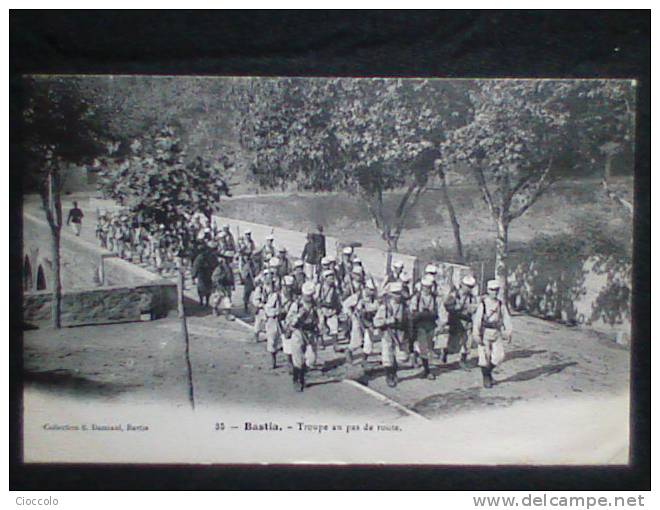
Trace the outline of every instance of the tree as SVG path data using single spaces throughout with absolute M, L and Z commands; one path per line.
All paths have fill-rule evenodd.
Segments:
M 457 161 L 466 162 L 470 168 L 497 229 L 495 273 L 500 282 L 503 296 L 508 296 L 507 265 L 509 227 L 512 221 L 522 216 L 559 177 L 556 163 L 561 156 L 562 141 L 565 137 L 568 115 L 566 99 L 576 83 L 564 81 L 513 80 L 489 80 L 477 82 L 470 94 L 473 108 L 473 118 L 468 124 L 450 133 L 445 144 L 449 157 Z
M 60 247 L 61 230 L 63 221 L 61 198 L 63 179 L 63 168 L 68 164 L 84 162 L 95 156 L 101 149 L 98 136 L 98 127 L 93 106 L 81 98 L 79 87 L 80 81 L 74 78 L 45 78 L 27 77 L 23 83 L 23 90 L 26 101 L 23 112 L 24 142 L 24 150 L 27 167 L 24 175 L 26 188 L 36 188 L 40 195 L 44 212 L 51 231 L 52 271 L 51 285 L 53 294 L 51 314 L 54 328 L 61 328 L 61 305 L 62 297 Z
M 237 102 L 242 110 L 239 116 L 239 130 L 241 143 L 252 155 L 252 171 L 261 185 L 273 187 L 295 181 L 299 188 L 317 191 L 339 190 L 358 194 L 365 203 L 374 225 L 387 245 L 389 253 L 395 251 L 410 214 L 427 188 L 434 171 L 434 162 L 438 156 L 437 150 L 447 131 L 459 124 L 462 117 L 460 111 L 465 99 L 453 83 L 444 81 L 388 79 L 279 79 L 247 82 L 241 89 Z M 384 194 L 392 190 L 402 191 L 397 205 L 388 211 L 384 205 Z
M 602 169 L 601 177 L 603 190 L 608 197 L 620 206 L 630 218 L 633 214 L 633 205 L 611 188 L 612 165 L 616 157 L 628 157 L 632 159 L 634 142 L 635 114 L 635 82 L 631 80 L 595 80 L 579 84 L 574 92 L 575 104 L 570 124 L 574 134 L 571 138 L 574 145 L 574 151 L 585 160 L 595 164 Z
M 441 185 L 441 191 L 452 229 L 454 240 L 456 259 L 459 263 L 463 263 L 465 261 L 459 223 L 457 217 L 448 189 L 446 174 L 442 160 L 436 160 L 436 169 Z
M 183 251 L 189 250 L 188 221 L 194 213 L 201 213 L 210 218 L 217 209 L 222 196 L 232 196 L 223 175 L 232 164 L 231 160 L 224 158 L 212 163 L 199 157 L 187 163 L 180 139 L 173 126 L 166 126 L 134 140 L 127 155 L 104 159 L 99 162 L 99 187 L 105 197 L 113 199 L 130 210 L 131 214 L 138 217 L 148 232 L 155 233 L 160 225 L 164 225 L 166 234 L 175 239 Z

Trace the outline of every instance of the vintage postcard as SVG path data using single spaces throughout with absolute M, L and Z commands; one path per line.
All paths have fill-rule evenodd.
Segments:
M 627 464 L 629 460 L 630 345 L 631 331 L 633 188 L 636 83 L 632 80 L 171 77 L 141 76 L 29 75 L 22 79 L 23 235 L 22 239 L 23 455 L 26 463 L 65 463 L 583 465 Z

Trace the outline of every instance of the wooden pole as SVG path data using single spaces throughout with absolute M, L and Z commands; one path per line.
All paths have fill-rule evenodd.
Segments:
M 184 271 L 180 257 L 178 263 L 177 294 L 177 299 L 178 315 L 181 321 L 181 332 L 185 347 L 185 357 L 187 370 L 188 392 L 189 401 L 192 409 L 195 410 L 194 391 L 192 372 L 192 367 L 190 359 L 190 346 L 184 303 Z

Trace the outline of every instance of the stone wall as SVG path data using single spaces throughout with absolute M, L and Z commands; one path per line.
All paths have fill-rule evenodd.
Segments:
M 71 290 L 63 292 L 62 307 L 62 325 L 69 326 L 135 321 L 165 317 L 176 308 L 177 291 L 176 284 L 166 281 L 156 283 L 125 287 L 118 286 L 84 290 Z M 23 299 L 23 319 L 28 322 L 50 321 L 51 315 L 52 292 L 47 291 L 25 292 Z
M 119 258 L 113 253 L 74 235 L 63 228 L 60 245 L 63 295 L 62 312 L 62 323 L 67 326 L 132 321 L 148 318 L 153 319 L 163 317 L 176 308 L 176 284 L 144 269 Z M 23 255 L 29 257 L 35 279 L 38 267 L 42 267 L 49 287 L 52 267 L 50 229 L 46 222 L 29 214 L 24 214 L 23 233 Z M 25 291 L 23 298 L 23 320 L 36 322 L 50 320 L 52 295 L 49 289 L 38 291 L 34 289 Z M 105 285 L 101 285 L 100 269 L 102 263 L 105 277 Z M 88 223 L 86 228 L 94 228 Z

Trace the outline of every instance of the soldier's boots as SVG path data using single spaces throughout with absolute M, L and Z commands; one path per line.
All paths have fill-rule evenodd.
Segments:
M 298 391 L 302 391 L 300 385 L 301 369 L 294 366 L 292 370 L 293 378 L 293 384 L 294 390 Z
M 397 358 L 395 358 L 393 366 L 393 378 L 396 384 L 397 383 L 399 382 L 398 377 L 398 363 L 396 359 Z
M 303 391 L 305 387 L 305 375 L 306 369 L 307 368 L 303 367 L 299 369 L 299 374 L 298 385 L 295 389 L 299 392 L 303 392 Z
M 287 364 L 289 376 L 293 374 L 293 370 L 292 355 L 287 355 Z
M 422 358 L 423 371 L 420 377 L 423 379 L 434 380 L 436 379 L 435 375 L 430 371 L 429 359 Z
M 272 363 L 272 369 L 276 369 L 277 367 L 277 353 L 275 352 L 276 353 L 271 353 Z
M 397 386 L 396 372 L 394 367 L 385 367 L 386 377 L 386 382 L 388 386 L 392 388 Z
M 350 347 L 347 347 L 345 353 L 345 362 L 348 366 L 349 365 L 353 363 L 353 355 L 351 350 Z
M 496 383 L 496 382 L 493 378 L 492 374 L 493 370 L 495 367 L 496 366 L 491 363 L 489 363 L 488 371 L 491 387 L 495 385 Z
M 440 357 L 443 364 L 445 364 L 447 363 L 447 359 L 448 353 L 447 355 L 447 350 L 443 348 L 443 349 L 440 350 Z
M 469 366 L 467 362 L 468 353 L 461 353 L 461 357 L 459 363 L 460 367 L 465 370 L 469 370 Z
M 482 374 L 483 380 L 483 384 L 484 388 L 488 388 L 486 389 L 492 388 L 493 384 L 492 376 L 491 375 L 492 368 L 489 366 L 487 367 L 481 367 Z

